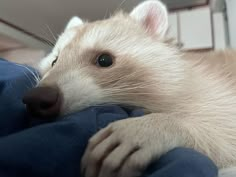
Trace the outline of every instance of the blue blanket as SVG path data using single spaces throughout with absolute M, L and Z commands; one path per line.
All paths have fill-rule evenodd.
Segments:
M 31 121 L 35 119 L 29 116 L 26 112 L 25 108 L 21 101 L 24 94 L 35 85 L 33 74 L 38 74 L 34 69 L 23 67 L 13 63 L 0 59 L 0 177 L 56 177 L 80 177 L 80 160 L 82 156 L 89 138 L 101 128 L 106 126 L 110 122 L 129 117 L 141 116 L 144 113 L 139 109 L 133 109 L 131 110 L 116 106 L 92 107 L 76 113 L 67 116 L 55 122 L 47 122 Z M 217 176 L 217 169 L 213 162 L 203 155 L 190 149 L 182 148 L 178 148 L 169 152 L 163 156 L 157 161 L 151 164 L 143 176 L 154 177 L 213 177 Z

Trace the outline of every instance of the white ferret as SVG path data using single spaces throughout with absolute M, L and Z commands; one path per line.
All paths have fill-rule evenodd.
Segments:
M 89 144 L 82 160 L 82 167 L 85 177 L 109 177 L 113 176 L 126 177 L 139 176 L 149 163 L 175 147 L 187 147 L 192 148 L 209 156 L 217 165 L 221 169 L 236 166 L 236 78 L 234 78 L 236 67 L 236 59 L 232 60 L 233 56 L 228 58 L 226 53 L 222 58 L 221 63 L 215 64 L 200 59 L 194 60 L 185 58 L 177 48 L 166 41 L 165 35 L 168 28 L 167 9 L 159 0 L 141 2 L 130 14 L 119 13 L 107 19 L 90 23 L 84 22 L 77 17 L 72 18 L 50 54 L 42 61 L 39 67 L 43 77 L 39 83 L 37 88 L 54 88 L 54 91 L 37 90 L 25 99 L 28 109 L 39 115 L 46 116 L 56 113 L 65 114 L 80 110 L 89 106 L 101 104 L 116 104 L 137 106 L 145 109 L 148 113 L 141 117 L 117 121 L 100 131 L 89 140 Z M 46 94 L 44 100 L 37 101 L 36 94 L 44 92 L 52 95 Z M 236 176 L 232 167 L 227 173 L 220 171 L 221 175 Z M 85 170 L 87 166 L 90 170 Z M 40 109 L 37 105 L 41 105 Z

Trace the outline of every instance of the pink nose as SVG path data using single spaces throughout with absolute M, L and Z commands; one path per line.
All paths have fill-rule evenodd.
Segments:
M 29 113 L 36 117 L 41 118 L 53 118 L 59 115 L 61 104 L 61 98 L 60 93 L 58 88 L 54 87 L 36 87 L 27 92 L 23 98 L 23 103 L 26 104 L 27 110 Z

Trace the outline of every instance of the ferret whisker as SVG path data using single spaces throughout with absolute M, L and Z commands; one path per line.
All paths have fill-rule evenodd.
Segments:
M 44 28 L 41 28 L 42 33 L 44 42 L 52 48 L 55 46 L 56 41 L 54 37 L 53 37 L 53 35 L 51 39 L 48 38 L 52 35 L 51 33 L 46 24 L 45 23 L 46 28 L 47 28 L 46 30 L 44 26 Z M 49 34 L 48 32 L 49 30 Z M 53 42 L 52 40 L 53 39 Z
M 104 19 L 108 18 L 109 9 L 107 8 L 105 12 L 105 14 L 103 18 Z
M 122 0 L 120 4 L 118 4 L 118 5 L 114 12 L 115 12 L 119 11 L 126 2 L 128 0 Z
M 51 29 L 47 23 L 46 25 L 47 27 L 54 40 L 54 42 L 53 40 L 54 44 L 56 43 L 57 39 Z
M 40 81 L 40 78 L 39 73 L 35 72 L 35 73 L 25 65 L 20 64 L 16 64 L 16 65 L 21 67 L 27 70 L 29 75 L 30 74 L 34 77 L 32 78 L 34 82 L 34 84 L 32 81 L 28 76 L 26 72 L 24 71 L 23 70 L 24 73 L 31 82 L 32 86 L 37 86 Z

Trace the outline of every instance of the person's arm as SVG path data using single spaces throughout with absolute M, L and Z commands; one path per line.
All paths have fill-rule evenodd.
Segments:
M 37 177 L 48 176 L 55 177 L 53 176 L 62 177 L 80 177 L 80 160 L 82 156 L 89 138 L 99 129 L 113 121 L 126 118 L 130 115 L 123 109 L 117 106 L 108 106 L 106 107 L 101 107 L 97 108 L 95 107 L 87 109 L 78 113 L 63 117 L 63 119 L 59 121 L 51 123 L 47 123 L 23 130 L 19 132 L 0 138 L 0 176 L 8 177 L 15 176 L 25 176 L 23 177 L 32 176 Z M 14 122 L 12 122 L 13 126 Z

